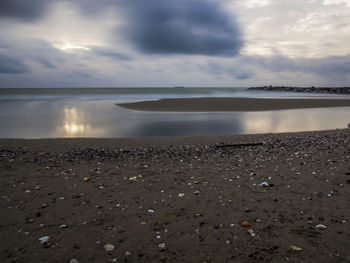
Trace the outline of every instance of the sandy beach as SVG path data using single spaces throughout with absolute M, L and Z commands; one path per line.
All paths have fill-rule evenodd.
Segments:
M 300 99 L 278 98 L 177 98 L 175 99 L 166 99 L 128 103 L 117 104 L 118 106 L 129 109 L 144 111 L 193 112 L 198 112 L 219 111 L 223 112 L 234 111 L 258 111 L 281 110 L 293 109 L 312 108 L 335 107 L 350 107 L 350 99 L 342 99 L 304 98 Z
M 150 139 L 46 139 L 34 140 L 0 139 L 0 201 L 1 209 L 0 224 L 1 262 L 349 262 L 350 228 L 350 129 L 316 132 L 230 136 L 156 138 Z

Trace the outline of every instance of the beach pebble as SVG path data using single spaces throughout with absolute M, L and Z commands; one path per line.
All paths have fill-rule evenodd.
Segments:
M 179 197 L 181 198 L 185 196 L 185 194 L 183 193 L 179 193 L 178 196 Z
M 106 244 L 104 247 L 105 251 L 109 252 L 114 250 L 115 248 L 115 246 L 111 244 Z
M 71 263 L 79 263 L 79 261 L 75 259 L 72 259 L 68 262 Z
M 147 213 L 152 214 L 156 212 L 152 209 L 149 209 L 148 208 Z
M 322 230 L 326 230 L 327 228 L 328 227 L 322 224 L 319 224 L 315 226 L 317 228 L 315 229 Z
M 63 228 L 67 228 L 69 226 L 67 225 L 63 224 L 58 227 L 62 229 Z
M 269 187 L 269 184 L 267 182 L 263 182 L 259 185 L 262 187 Z
M 166 244 L 164 243 L 160 243 L 158 246 L 159 248 L 164 249 L 166 248 Z
M 125 252 L 125 256 L 130 256 L 131 254 L 131 252 L 127 251 Z
M 251 226 L 249 222 L 247 221 L 243 221 L 241 224 L 242 227 L 250 227 Z
M 253 229 L 249 229 L 248 232 L 252 237 L 255 237 L 257 235 L 255 234 Z
M 298 247 L 294 245 L 291 245 L 290 248 L 292 251 L 300 251 L 303 249 L 300 247 Z
M 49 238 L 49 236 L 44 236 L 38 239 L 42 245 L 43 244 L 44 244 L 48 242 Z
M 91 179 L 88 177 L 84 177 L 83 180 L 85 182 L 87 182 Z
M 201 193 L 199 191 L 195 191 L 194 194 L 195 195 L 199 195 Z

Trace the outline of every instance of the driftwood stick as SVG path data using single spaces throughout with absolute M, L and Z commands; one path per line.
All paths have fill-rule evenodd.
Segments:
M 219 144 L 215 146 L 218 148 L 233 147 L 249 146 L 259 146 L 263 145 L 263 142 L 255 142 L 253 143 L 247 143 L 231 144 Z

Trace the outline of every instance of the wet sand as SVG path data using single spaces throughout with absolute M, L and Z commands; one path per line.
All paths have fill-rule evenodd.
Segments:
M 149 139 L 90 139 L 0 140 L 0 245 L 0 262 L 69 262 L 73 259 L 83 262 L 349 262 L 350 258 L 350 129 L 328 131 L 298 133 L 230 136 L 157 138 Z M 111 251 L 104 250 L 107 244 L 115 246 Z M 248 221 L 249 227 L 241 227 L 243 221 Z M 38 240 L 43 237 L 48 237 L 45 243 Z M 320 229 L 319 223 L 328 228 Z
M 289 99 L 273 98 L 177 98 L 175 99 L 164 99 L 153 101 L 145 101 L 130 103 L 117 104 L 118 106 L 129 109 L 135 110 L 146 111 L 191 112 L 206 112 L 211 111 L 215 112 L 219 111 L 221 112 L 238 111 L 260 111 L 283 110 L 291 109 L 312 108 L 335 107 L 350 107 L 350 99 L 314 99 L 309 98 L 301 99 L 287 98 Z

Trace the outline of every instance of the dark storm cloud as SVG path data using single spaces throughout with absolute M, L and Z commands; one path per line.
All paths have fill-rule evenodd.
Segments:
M 19 60 L 15 58 L 13 58 L 0 54 L 0 74 L 16 74 L 25 73 L 29 71 L 29 70 L 25 64 Z
M 219 4 L 208 0 L 173 0 L 169 1 L 159 0 L 146 1 L 128 0 L 120 4 L 126 19 L 124 27 L 121 31 L 123 35 L 133 42 L 138 49 L 145 53 L 156 54 L 188 54 L 218 56 L 233 56 L 237 54 L 242 46 L 241 34 L 233 19 L 220 8 Z
M 48 6 L 52 1 L 48 0 L 0 0 L 0 18 L 9 18 L 22 20 L 29 21 L 34 20 L 41 17 L 45 12 Z

